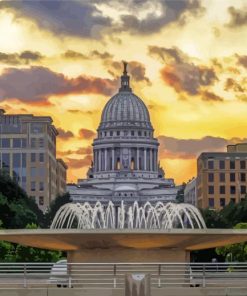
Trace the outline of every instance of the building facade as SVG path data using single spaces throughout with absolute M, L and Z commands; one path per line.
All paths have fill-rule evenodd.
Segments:
M 197 207 L 197 178 L 194 178 L 188 182 L 185 187 L 184 192 L 184 202 L 187 203 L 191 204 Z
M 109 100 L 103 109 L 100 123 L 97 132 L 97 137 L 93 142 L 93 160 L 92 165 L 88 172 L 88 179 L 79 179 L 77 186 L 70 186 L 69 191 L 73 200 L 80 202 L 95 202 L 99 200 L 106 203 L 110 201 L 119 202 L 124 199 L 127 202 L 140 201 L 138 202 L 155 201 L 175 201 L 177 190 L 175 187 L 173 179 L 168 179 L 164 178 L 164 170 L 159 166 L 158 157 L 158 150 L 159 144 L 157 140 L 154 136 L 154 130 L 150 120 L 149 112 L 143 101 L 131 91 L 129 77 L 127 73 L 127 64 L 124 62 L 124 71 L 121 77 L 121 84 L 118 93 Z
M 61 188 L 62 181 L 60 179 L 59 184 L 59 190 L 57 187 L 57 170 L 56 147 L 56 137 L 58 134 L 56 128 L 52 125 L 52 121 L 51 117 L 39 116 L 34 116 L 30 114 L 22 115 L 24 114 L 13 115 L 5 114 L 4 110 L 0 109 L 0 169 L 6 172 L 26 191 L 28 195 L 34 198 L 41 209 L 44 211 L 50 203 L 56 196 L 58 191 L 62 193 L 62 188 L 65 188 L 64 183 Z M 66 175 L 63 171 L 63 178 L 66 178 Z M 66 183 L 66 179 L 62 182 Z M 58 166 L 61 166 L 60 161 Z
M 56 191 L 56 195 L 60 195 L 64 194 L 67 190 L 66 188 L 67 172 L 68 167 L 62 159 L 57 159 L 56 174 L 56 186 L 57 190 Z
M 246 196 L 247 180 L 247 144 L 227 145 L 227 152 L 223 152 L 211 153 L 207 152 L 201 154 L 197 160 L 197 186 L 198 208 L 211 208 L 220 209 L 230 202 L 236 203 Z

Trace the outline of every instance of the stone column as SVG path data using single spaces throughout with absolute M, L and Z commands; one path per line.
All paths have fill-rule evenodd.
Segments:
M 115 150 L 116 149 L 112 148 L 112 170 L 115 170 Z
M 101 150 L 100 148 L 98 152 L 99 154 L 99 171 L 101 171 Z
M 107 171 L 107 148 L 105 148 L 105 157 L 104 155 L 105 164 L 104 162 L 105 171 Z
M 140 167 L 139 160 L 140 156 L 139 152 L 139 148 L 137 146 L 136 151 L 136 168 L 138 171 Z
M 146 172 L 147 168 L 147 150 L 148 149 L 144 148 L 144 169 Z

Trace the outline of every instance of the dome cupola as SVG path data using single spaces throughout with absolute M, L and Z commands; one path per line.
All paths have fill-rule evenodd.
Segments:
M 143 101 L 137 96 L 133 93 L 130 87 L 130 79 L 127 73 L 127 64 L 128 63 L 124 62 L 124 69 L 123 74 L 121 77 L 121 85 L 119 89 L 119 92 L 110 99 L 105 106 L 102 113 L 100 127 L 99 125 L 99 130 L 106 128 L 117 128 L 122 126 L 125 127 L 138 127 L 153 130 L 150 120 L 149 112 Z

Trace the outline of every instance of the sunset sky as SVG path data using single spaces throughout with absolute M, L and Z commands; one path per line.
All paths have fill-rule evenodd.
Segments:
M 107 101 L 117 90 L 119 86 L 118 78 L 122 71 L 121 60 L 128 60 L 132 87 L 135 93 L 143 99 L 149 109 L 156 136 L 160 142 L 160 161 L 166 172 L 166 177 L 175 178 L 176 185 L 186 181 L 196 174 L 196 157 L 203 151 L 224 151 L 226 144 L 247 141 L 247 40 L 247 1 L 229 0 L 182 1 L 172 0 L 126 0 L 34 1 L 0 1 L 0 108 L 4 108 L 7 113 L 29 113 L 52 116 L 59 133 L 57 148 L 57 156 L 62 157 L 69 166 L 68 182 L 84 177 L 92 157 L 91 143 L 99 123 L 102 110 Z

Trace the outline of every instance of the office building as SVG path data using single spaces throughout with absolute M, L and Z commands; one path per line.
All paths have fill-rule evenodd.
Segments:
M 188 182 L 185 187 L 184 192 L 184 202 L 187 203 L 191 204 L 195 206 L 197 206 L 197 178 L 194 178 Z
M 41 209 L 44 211 L 50 203 L 56 196 L 58 192 L 61 193 L 65 192 L 66 174 L 66 165 L 60 160 L 56 160 L 56 137 L 58 133 L 56 129 L 52 124 L 52 118 L 48 116 L 36 116 L 29 114 L 20 114 L 14 115 L 5 113 L 4 109 L 0 109 L 0 169 L 6 172 L 26 191 L 28 195 L 34 198 Z M 59 181 L 56 179 L 59 174 Z
M 236 203 L 246 196 L 247 180 L 247 143 L 240 144 L 232 145 L 227 145 L 227 152 L 207 152 L 203 153 L 198 157 L 197 164 L 197 190 L 198 208 L 208 208 L 220 209 L 230 202 Z

